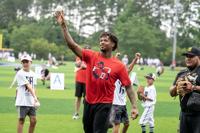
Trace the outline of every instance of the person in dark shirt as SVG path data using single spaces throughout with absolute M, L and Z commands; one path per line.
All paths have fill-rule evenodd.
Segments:
M 41 80 L 43 84 L 44 85 L 45 85 L 45 81 L 48 80 L 50 80 L 50 72 L 47 68 L 43 68 L 41 71 L 41 76 L 42 74 L 41 78 L 42 76 Z
M 183 56 L 185 56 L 185 59 L 186 69 L 183 70 L 178 73 L 172 87 L 170 89 L 170 95 L 173 97 L 179 95 L 180 103 L 181 110 L 180 117 L 180 133 L 200 133 L 200 109 L 198 110 L 197 111 L 197 106 L 194 108 L 189 107 L 188 102 L 191 96 L 195 93 L 200 95 L 200 49 L 196 47 L 190 47 L 186 53 L 183 53 Z M 187 78 L 189 82 L 182 87 L 182 89 L 187 93 L 184 95 L 180 95 L 177 92 L 177 85 L 181 78 Z M 196 98 L 200 100 L 200 96 L 198 97 L 196 97 Z

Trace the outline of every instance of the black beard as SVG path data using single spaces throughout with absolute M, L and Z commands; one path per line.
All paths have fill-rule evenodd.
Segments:
M 197 66 L 197 65 L 193 66 L 189 66 L 187 67 L 190 71 L 194 70 Z
M 101 52 L 104 53 L 106 52 L 106 50 L 100 49 Z

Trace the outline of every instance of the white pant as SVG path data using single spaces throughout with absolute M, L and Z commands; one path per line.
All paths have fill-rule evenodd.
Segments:
M 144 111 L 140 119 L 139 123 L 140 125 L 144 125 L 149 124 L 150 127 L 154 127 L 154 108 L 156 107 L 152 106 L 148 106 L 150 107 L 146 107 L 145 106 Z

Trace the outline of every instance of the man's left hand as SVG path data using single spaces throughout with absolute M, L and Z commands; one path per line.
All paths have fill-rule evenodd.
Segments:
M 131 117 L 133 120 L 137 118 L 138 116 L 138 109 L 135 107 L 133 107 L 131 111 Z
M 188 93 L 193 91 L 193 84 L 191 82 L 187 82 L 187 84 L 185 88 L 183 89 L 188 92 Z

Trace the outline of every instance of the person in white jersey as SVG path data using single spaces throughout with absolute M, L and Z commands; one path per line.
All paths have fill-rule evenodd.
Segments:
M 122 59 L 123 64 L 127 66 L 129 62 L 128 57 L 129 56 L 125 54 L 123 58 Z
M 125 87 L 123 87 L 119 79 L 115 83 L 115 89 L 113 103 L 110 116 L 110 122 L 113 126 L 113 133 L 119 133 L 120 129 L 120 123 L 123 123 L 124 125 L 122 132 L 122 133 L 126 133 L 128 129 L 129 125 L 128 112 L 127 114 L 126 103 L 126 91 Z M 136 53 L 134 58 L 131 63 L 128 67 L 127 70 L 129 74 L 132 70 L 137 61 L 141 56 L 141 54 L 140 53 Z M 120 53 L 117 53 L 116 56 L 116 58 L 119 58 Z
M 28 133 L 33 133 L 36 125 L 36 108 L 41 105 L 40 104 L 38 100 L 36 95 L 35 88 L 37 77 L 36 77 L 34 72 L 30 70 L 32 61 L 31 57 L 28 55 L 24 55 L 23 57 L 22 55 L 21 61 L 23 68 L 17 72 L 16 76 L 17 84 L 18 84 L 17 91 L 15 106 L 17 107 L 18 114 L 18 118 L 17 133 L 21 133 L 23 132 L 23 128 L 26 116 L 29 116 L 30 120 L 30 123 Z
M 144 111 L 139 121 L 139 125 L 140 124 L 142 129 L 142 133 L 146 133 L 146 125 L 148 124 L 150 129 L 149 132 L 152 133 L 154 132 L 154 110 L 156 102 L 156 89 L 154 85 L 154 81 L 156 80 L 156 75 L 154 73 L 150 73 L 145 76 L 145 77 L 147 80 L 147 85 L 144 89 L 144 90 L 143 94 L 140 94 L 142 102 L 142 106 L 144 109 Z

